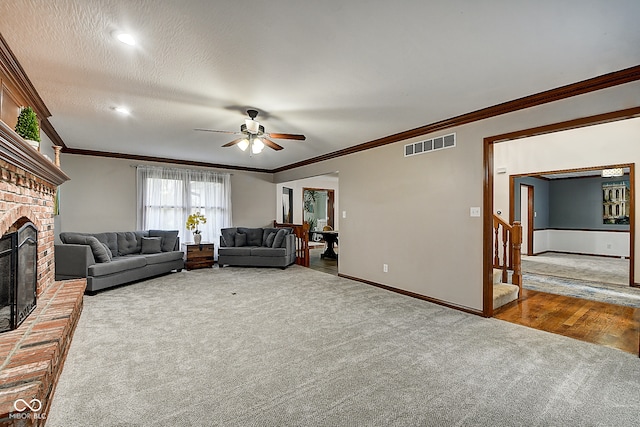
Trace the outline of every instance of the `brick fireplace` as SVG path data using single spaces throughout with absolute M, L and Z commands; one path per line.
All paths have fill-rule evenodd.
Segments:
M 59 167 L 30 146 L 9 127 L 0 120 L 0 236 L 16 231 L 26 223 L 33 223 L 37 229 L 37 244 L 36 307 L 18 328 L 0 334 L 0 425 L 26 426 L 44 425 L 57 380 L 60 374 L 73 333 L 82 309 L 82 298 L 86 284 L 81 280 L 55 282 L 54 244 L 54 214 L 56 193 L 58 186 L 69 179 Z

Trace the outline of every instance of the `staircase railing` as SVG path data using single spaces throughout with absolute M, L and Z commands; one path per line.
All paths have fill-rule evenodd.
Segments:
M 502 270 L 502 282 L 507 283 L 508 279 L 508 270 L 512 270 L 512 284 L 519 286 L 520 290 L 519 295 L 523 294 L 522 293 L 521 248 L 522 244 L 522 227 L 519 221 L 514 221 L 512 226 L 494 214 L 493 217 L 494 241 L 494 252 L 493 267 Z
M 292 228 L 296 238 L 296 244 L 295 248 L 296 254 L 296 264 L 309 267 L 310 258 L 309 251 L 309 225 L 306 221 L 302 224 L 278 223 L 274 219 L 273 223 L 275 228 Z

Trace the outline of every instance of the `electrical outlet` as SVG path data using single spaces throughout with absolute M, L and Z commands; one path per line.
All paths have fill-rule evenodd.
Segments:
M 480 217 L 481 215 L 481 211 L 480 207 L 471 207 L 470 210 L 470 216 L 473 217 Z
M 612 249 L 612 244 L 610 243 L 609 242 L 606 246 L 607 249 Z
M 383 264 L 383 272 L 386 273 L 388 272 L 388 264 Z

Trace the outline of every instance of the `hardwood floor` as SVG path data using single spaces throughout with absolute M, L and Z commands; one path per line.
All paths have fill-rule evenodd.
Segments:
M 638 355 L 640 351 L 640 309 L 570 297 L 539 292 L 531 290 L 523 289 L 523 295 L 521 299 L 505 305 L 494 312 L 495 318 L 549 332 L 621 350 Z
M 320 256 L 325 250 L 324 246 L 319 246 L 310 250 L 310 263 L 309 267 L 312 269 L 337 276 L 338 272 L 337 260 L 323 259 L 322 260 Z M 338 248 L 334 247 L 334 251 L 338 252 Z

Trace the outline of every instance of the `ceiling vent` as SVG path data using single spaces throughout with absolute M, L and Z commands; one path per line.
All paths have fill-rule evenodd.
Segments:
M 450 134 L 423 141 L 407 144 L 404 147 L 404 156 L 407 157 L 430 152 L 443 149 L 455 147 L 456 145 L 456 133 Z

